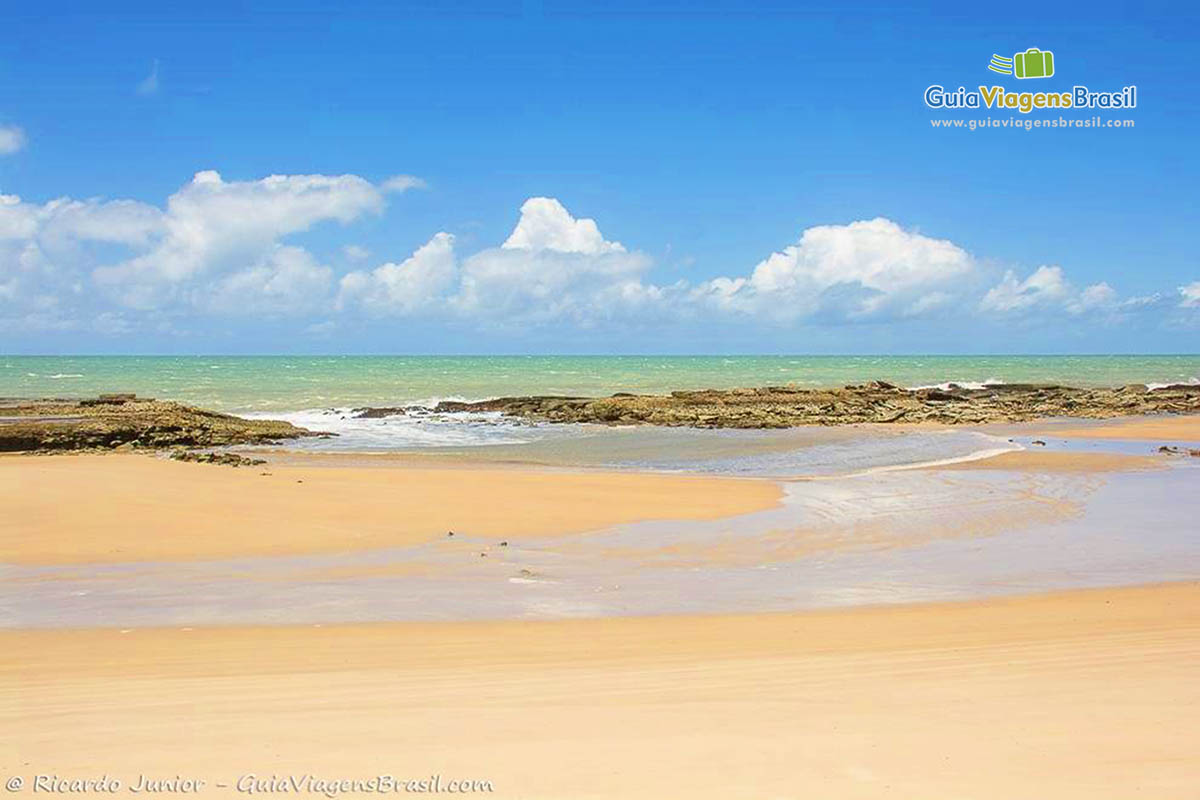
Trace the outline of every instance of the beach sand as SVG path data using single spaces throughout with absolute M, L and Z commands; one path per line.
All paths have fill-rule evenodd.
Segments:
M 238 468 L 178 462 L 139 454 L 0 456 L 0 562 L 23 564 L 83 563 L 216 558 L 239 556 L 340 552 L 409 545 L 446 537 L 447 530 L 484 538 L 524 538 L 585 531 L 645 519 L 712 519 L 773 507 L 782 495 L 777 485 L 763 480 L 605 472 L 565 472 L 497 467 L 411 468 L 330 467 L 277 464 Z M 346 461 L 329 457 L 329 465 Z
M 1073 592 L 965 603 L 805 613 L 555 621 L 337 626 L 0 632 L 0 725 L 5 732 L 4 773 L 31 780 L 38 773 L 77 777 L 186 777 L 208 781 L 202 793 L 232 796 L 239 776 L 308 774 L 333 780 L 385 774 L 491 780 L 496 797 L 549 798 L 603 797 L 974 798 L 1192 798 L 1200 781 L 1194 733 L 1200 728 L 1200 585 L 1189 583 Z
M 1088 453 L 1051 451 L 1032 449 L 1002 453 L 991 457 L 929 467 L 941 471 L 988 470 L 1023 471 L 1041 473 L 1093 473 L 1165 469 L 1167 465 L 1162 456 L 1144 456 L 1115 453 Z
M 36 775 L 120 779 L 127 787 L 147 778 L 204 781 L 200 794 L 232 797 L 242 776 L 362 781 L 377 775 L 490 781 L 496 798 L 784 798 L 1192 798 L 1200 778 L 1194 735 L 1200 728 L 1200 584 L 1188 582 L 935 604 L 781 613 L 613 617 L 594 619 L 253 626 L 0 630 L 0 778 L 22 777 L 30 794 Z M 766 480 L 500 467 L 455 463 L 375 467 L 313 457 L 246 469 L 181 463 L 141 455 L 0 457 L 0 563 L 58 564 L 342 552 L 443 540 L 449 527 L 469 538 L 543 537 L 647 519 L 714 519 L 777 506 L 781 488 Z M 1114 473 L 1158 468 L 1169 457 L 1049 452 L 1037 449 L 952 467 L 1048 473 Z M 1176 432 L 1164 442 L 1184 440 L 1190 420 L 1156 420 Z M 1098 475 L 1055 475 L 1055 481 L 1103 481 Z M 1096 426 L 1106 436 L 1133 422 Z
M 1063 422 L 1064 427 L 1046 428 L 1045 433 L 1050 436 L 1067 438 L 1157 441 L 1167 445 L 1185 442 L 1200 442 L 1200 415 L 1193 415 L 1144 417 L 1110 420 L 1088 426 L 1075 426 L 1070 422 Z

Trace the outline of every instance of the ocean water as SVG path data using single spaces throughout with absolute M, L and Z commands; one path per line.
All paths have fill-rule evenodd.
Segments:
M 0 356 L 0 397 L 86 396 L 102 392 L 130 392 L 232 412 L 291 412 L 372 405 L 431 404 L 440 399 L 473 399 L 526 394 L 601 395 L 622 391 L 650 393 L 684 389 L 793 384 L 802 387 L 832 387 L 878 379 L 909 387 L 947 383 L 1039 382 L 1086 386 L 1115 386 L 1131 383 L 1200 383 L 1200 355 L 1121 356 L 509 356 L 499 357 L 381 356 L 141 357 L 119 356 Z
M 192 357 L 0 357 L 0 397 L 79 397 L 105 392 L 134 392 L 143 396 L 181 401 L 245 416 L 284 419 L 309 430 L 332 433 L 337 437 L 290 443 L 289 448 L 374 453 L 401 450 L 487 448 L 514 460 L 534 458 L 547 463 L 673 469 L 679 467 L 667 453 L 687 453 L 686 468 L 742 474 L 807 474 L 814 466 L 793 456 L 768 456 L 755 433 L 643 432 L 631 437 L 592 426 L 535 425 L 494 414 L 437 414 L 427 411 L 367 420 L 354 417 L 353 408 L 364 406 L 432 406 L 441 399 L 475 400 L 508 395 L 548 394 L 602 396 L 617 392 L 659 393 L 673 390 L 790 384 L 801 387 L 831 387 L 880 379 L 903 386 L 1029 382 L 1092 386 L 1200 382 L 1200 355 L 1170 356 L 863 356 L 841 357 L 785 356 L 559 356 L 491 357 L 334 356 Z M 965 455 L 992 445 L 915 433 L 902 441 L 864 441 L 854 444 L 817 441 L 787 442 L 784 451 L 804 451 L 806 459 L 843 464 L 847 468 L 875 468 Z M 719 452 L 731 446 L 737 457 Z

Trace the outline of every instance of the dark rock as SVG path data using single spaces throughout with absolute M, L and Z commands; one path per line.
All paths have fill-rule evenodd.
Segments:
M 1162 445 L 1157 450 L 1158 453 L 1173 455 L 1185 455 L 1193 457 L 1200 457 L 1200 449 L 1186 448 L 1174 446 L 1170 446 Z
M 382 418 L 392 416 L 403 416 L 407 414 L 408 409 L 405 407 L 364 407 L 352 409 L 353 418 L 366 419 L 371 419 Z
M 177 450 L 171 453 L 171 459 L 180 461 L 222 465 L 236 467 L 261 465 L 267 463 L 266 460 L 246 457 L 230 452 L 201 452 L 185 450 Z
M 60 401 L 30 401 L 6 408 L 4 421 L 0 425 L 0 452 L 114 449 L 123 446 L 135 448 L 160 449 L 175 447 L 203 448 L 245 444 L 266 444 L 302 437 L 320 435 L 282 421 L 245 419 L 176 403 L 121 396 L 121 400 Z
M 904 423 L 974 424 L 1027 421 L 1054 417 L 1101 418 L 1162 413 L 1200 413 L 1200 387 L 1186 385 L 1175 389 L 1141 393 L 1117 389 L 1085 389 L 1039 384 L 998 384 L 976 389 L 967 388 L 907 390 L 879 381 L 838 389 L 804 389 L 793 387 L 764 387 L 753 389 L 674 391 L 668 395 L 637 395 L 622 393 L 605 398 L 551 397 L 511 397 L 475 402 L 443 402 L 435 409 L 442 413 L 490 411 L 529 421 L 615 425 L 644 424 L 706 428 L 782 428 L 805 425 L 832 425 L 891 422 Z
M 136 394 L 132 393 L 113 393 L 111 394 L 101 394 L 96 398 L 79 400 L 79 404 L 83 406 L 112 405 L 122 405 L 128 402 L 132 402 L 136 400 Z M 143 402 L 153 400 L 144 397 Z

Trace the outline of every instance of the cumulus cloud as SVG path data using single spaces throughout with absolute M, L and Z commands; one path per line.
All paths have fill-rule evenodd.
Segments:
M 118 307 L 142 311 L 283 314 L 330 310 L 335 282 L 333 272 L 304 249 L 283 240 L 325 222 L 346 224 L 383 209 L 388 191 L 357 176 L 283 175 L 252 181 L 225 181 L 216 171 L 202 171 L 167 200 L 165 209 L 137 201 L 59 198 L 43 204 L 29 203 L 14 195 L 0 195 L 0 302 L 7 303 L 6 319 L 29 319 L 36 310 L 40 329 L 51 328 L 54 319 L 72 320 L 108 299 Z M 101 327 L 109 331 L 118 330 L 109 316 Z M 99 299 L 91 287 L 102 289 Z
M 282 237 L 307 230 L 319 223 L 329 221 L 348 223 L 368 213 L 380 213 L 385 201 L 382 189 L 355 175 L 276 175 L 255 181 L 224 181 L 216 171 L 202 171 L 169 199 L 162 220 L 162 237 L 151 250 L 121 263 L 96 269 L 95 280 L 121 302 L 132 307 L 152 306 L 171 296 L 173 287 L 206 274 L 225 272 L 250 264 L 256 264 L 268 256 Z
M 98 249 L 125 251 L 147 246 L 160 231 L 161 213 L 154 207 L 132 201 L 75 200 L 60 198 L 41 204 L 24 202 L 17 195 L 0 195 L 0 289 L 0 299 L 10 320 L 13 314 L 32 330 L 65 330 L 78 328 L 78 316 L 73 309 L 87 298 L 87 265 L 94 260 Z
M 205 310 L 226 314 L 240 314 L 249 309 L 257 314 L 274 315 L 292 315 L 323 310 L 333 281 L 333 273 L 330 268 L 319 264 L 313 256 L 301 247 L 277 245 L 256 264 L 223 277 L 211 285 L 197 290 L 195 305 Z
M 341 311 L 363 310 L 372 315 L 409 315 L 441 312 L 488 324 L 531 323 L 568 320 L 583 325 L 638 313 L 662 314 L 675 290 L 651 285 L 642 279 L 653 262 L 645 254 L 628 251 L 621 243 L 605 239 L 594 220 L 574 217 L 557 199 L 538 197 L 525 201 L 514 229 L 500 246 L 487 248 L 460 261 L 454 251 L 454 239 L 449 233 L 439 233 L 402 263 L 387 263 L 371 271 L 359 270 L 348 273 L 340 282 L 337 305 Z
M 502 249 L 534 252 L 547 251 L 593 255 L 608 253 L 623 253 L 626 249 L 618 242 L 605 241 L 595 221 L 587 218 L 575 219 L 556 198 L 536 197 L 525 201 L 520 210 L 520 219 L 511 234 L 501 246 Z
M 428 309 L 441 299 L 454 284 L 457 271 L 453 247 L 455 238 L 450 234 L 442 232 L 437 234 L 402 263 L 385 263 L 371 272 L 359 271 L 350 272 L 341 279 L 337 306 L 342 310 L 360 307 L 373 314 L 409 314 Z
M 1080 314 L 1096 309 L 1111 308 L 1117 305 L 1118 293 L 1106 282 L 1102 282 L 1088 286 L 1067 302 L 1066 307 L 1069 313 Z
M 788 319 L 805 317 L 820 313 L 832 313 L 852 319 L 885 316 L 913 316 L 928 313 L 945 305 L 952 296 L 947 289 L 963 282 L 976 270 L 973 259 L 965 250 L 950 241 L 923 236 L 883 217 L 840 225 L 824 225 L 805 229 L 798 242 L 756 264 L 748 277 L 723 277 L 701 284 L 693 294 L 697 299 L 721 309 Z
M 1000 283 L 988 291 L 980 303 L 980 309 L 987 312 L 1005 313 L 1028 310 L 1040 306 L 1062 303 L 1071 292 L 1061 268 L 1057 266 L 1041 266 L 1023 281 L 1018 279 L 1016 273 L 1011 270 L 1006 271 Z
M 292 238 L 321 225 L 347 225 L 383 210 L 389 194 L 423 186 L 419 179 L 401 175 L 376 184 L 354 175 L 277 175 L 258 180 L 228 181 L 215 171 L 202 171 L 159 206 L 128 200 L 58 198 L 40 205 L 12 195 L 0 195 L 0 329 L 87 330 L 115 334 L 160 328 L 191 315 L 302 316 L 299 330 L 325 334 L 358 316 L 457 320 L 480 328 L 550 325 L 581 330 L 606 324 L 795 324 L 877 322 L 984 312 L 997 320 L 1069 314 L 1110 322 L 1152 307 L 1200 307 L 1200 281 L 1178 288 L 1178 297 L 1153 295 L 1124 299 L 1105 281 L 1078 288 L 1060 266 L 1042 266 L 1024 276 L 1010 269 L 997 282 L 984 280 L 990 269 L 957 243 L 923 234 L 885 218 L 809 227 L 794 242 L 754 264 L 702 282 L 655 282 L 651 256 L 605 235 L 594 219 L 574 216 L 557 198 L 534 197 L 524 201 L 512 231 L 497 245 L 460 255 L 453 234 L 440 231 L 405 259 L 378 264 L 364 246 L 325 240 L 333 268 Z
M 467 258 L 462 265 L 460 286 L 451 303 L 461 313 L 492 318 L 539 320 L 568 319 L 579 321 L 620 316 L 636 306 L 643 306 L 661 297 L 663 289 L 643 283 L 642 277 L 652 264 L 648 256 L 639 252 L 629 252 L 620 242 L 605 240 L 594 220 L 573 217 L 557 199 L 540 197 L 525 201 L 516 227 L 500 247 L 486 249 Z
M 40 205 L 23 202 L 17 195 L 0 195 L 0 241 L 35 241 L 44 246 L 64 245 L 72 241 L 99 241 L 143 246 L 160 230 L 162 213 L 152 206 L 128 200 L 108 201 L 94 200 L 78 201 L 67 198 L 56 199 Z
M 1000 282 L 986 293 L 979 304 L 979 310 L 1002 315 L 1028 313 L 1036 311 L 1064 311 L 1074 316 L 1097 311 L 1117 312 L 1148 304 L 1154 298 L 1144 297 L 1120 301 L 1117 291 L 1106 282 L 1093 284 L 1079 290 L 1069 281 L 1060 266 L 1041 266 L 1023 280 L 1019 280 L 1015 272 L 1008 269 Z
M 13 125 L 0 125 L 0 156 L 13 154 L 23 149 L 26 143 L 26 137 L 24 131 L 21 127 Z

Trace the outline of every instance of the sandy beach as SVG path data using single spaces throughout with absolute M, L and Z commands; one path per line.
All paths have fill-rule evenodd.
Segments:
M 290 781 L 474 780 L 499 797 L 1079 798 L 1190 797 L 1200 773 L 1191 741 L 1200 710 L 1200 586 L 1193 580 L 1052 592 L 1021 588 L 1062 585 L 1051 573 L 1084 575 L 1084 585 L 1193 571 L 1168 502 L 1145 506 L 1160 516 L 1142 518 L 1121 492 L 1142 498 L 1153 486 L 1175 498 L 1192 474 L 1190 457 L 1156 454 L 1154 447 L 1196 436 L 1195 418 L 1024 428 L 1050 443 L 978 459 L 908 470 L 794 481 L 485 463 L 448 459 L 276 453 L 267 465 L 233 468 L 131 454 L 0 457 L 0 560 L 24 602 L 0 631 L 0 722 L 7 733 L 4 772 L 29 781 L 116 778 L 127 788 L 158 780 L 208 796 L 235 796 Z M 758 613 L 683 613 L 680 608 L 763 608 Z M 780 611 L 831 599 L 852 609 Z M 1132 552 L 1147 560 L 1141 572 L 1120 572 Z M 1089 450 L 1071 442 L 1142 442 Z M 927 581 L 956 576 L 962 586 L 938 589 Z M 920 597 L 961 597 L 961 602 L 921 602 Z M 682 596 L 709 605 L 672 606 Z
M 1193 67 L 1200 48 L 1200 4 L 1039 5 L 1033 17 L 960 2 L 926 9 L 860 3 L 290 2 L 13 4 L 0 58 L 0 800 L 140 799 L 358 800 L 447 795 L 529 800 L 1200 800 L 1200 282 L 1194 189 L 1200 177 Z
M 582 797 L 1071 798 L 1192 798 L 1198 776 L 1193 734 L 1200 722 L 1200 686 L 1194 678 L 1200 651 L 1200 586 L 1191 583 L 953 604 L 808 613 L 540 622 L 372 625 L 362 626 L 0 632 L 0 674 L 8 772 L 93 777 L 105 773 L 130 783 L 140 775 L 205 779 L 207 795 L 227 794 L 244 774 L 364 778 L 381 773 L 490 780 L 498 797 L 547 798 Z
M 1195 414 L 1186 416 L 1163 416 L 1113 420 L 1084 427 L 1073 426 L 1069 423 L 1052 429 L 1053 435 L 1071 438 L 1087 439 L 1162 440 L 1166 443 L 1187 442 L 1200 442 L 1200 421 Z
M 145 455 L 0 456 L 0 504 L 7 512 L 0 524 L 0 561 L 21 564 L 160 560 L 347 551 L 400 546 L 445 538 L 448 531 L 492 539 L 578 532 L 643 519 L 712 519 L 770 507 L 779 499 L 779 489 L 767 482 L 721 478 L 596 472 L 576 473 L 462 466 L 452 469 L 409 468 L 377 469 L 342 466 L 340 459 L 326 459 L 334 468 L 280 464 L 232 469 L 176 462 Z

